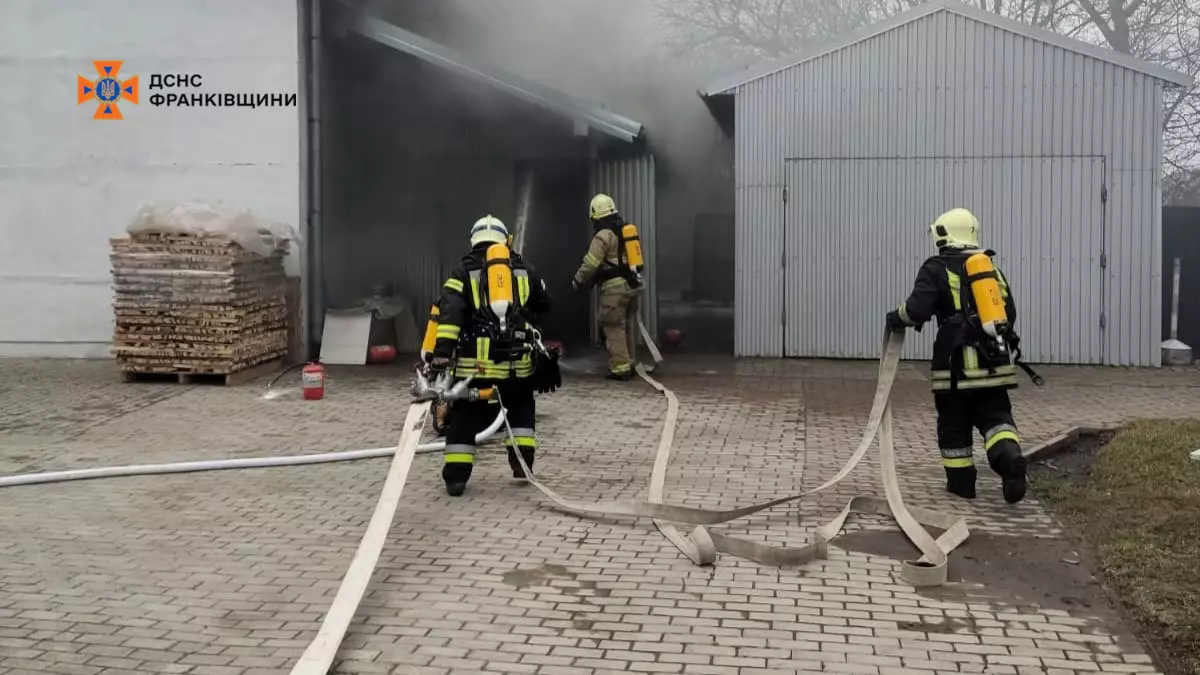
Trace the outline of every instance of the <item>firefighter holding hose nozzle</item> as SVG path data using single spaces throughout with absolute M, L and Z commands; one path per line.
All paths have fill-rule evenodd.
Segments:
M 911 327 L 919 332 L 926 322 L 936 317 L 938 326 L 931 366 L 931 377 L 937 417 L 937 440 L 947 479 L 946 490 L 962 498 L 975 499 L 977 473 L 973 456 L 973 428 L 982 435 L 989 465 L 1001 478 L 1003 496 L 1008 503 L 1021 502 L 1027 491 L 1026 466 L 1008 392 L 1017 387 L 1016 366 L 1021 366 L 1039 387 L 1042 379 L 1020 360 L 1019 338 L 1015 332 L 1016 310 L 1011 284 L 991 261 L 996 252 L 979 248 L 979 221 L 968 209 L 956 208 L 940 215 L 929 228 L 937 254 L 927 259 L 920 269 L 909 297 L 886 317 L 886 327 L 895 332 Z
M 419 354 L 420 364 L 428 364 L 433 357 L 436 340 L 440 314 L 440 292 L 431 307 Z M 436 402 L 433 408 L 433 428 L 439 437 L 444 437 L 446 433 L 446 420 L 451 402 L 442 400 Z M 513 247 L 514 235 L 509 234 L 506 241 L 513 264 L 517 267 L 528 267 L 521 256 Z M 557 353 L 553 355 L 556 358 L 561 354 Z M 544 389 L 538 388 L 544 393 Z
M 550 299 L 544 282 L 530 266 L 510 251 L 508 230 L 500 220 L 490 215 L 476 221 L 470 232 L 471 249 L 444 283 L 437 307 L 436 328 L 426 370 L 434 377 L 447 373 L 459 382 L 471 378 L 465 396 L 451 401 L 446 417 L 446 443 L 442 476 L 449 495 L 462 496 L 473 470 L 475 455 L 475 436 L 495 418 L 501 404 L 505 408 L 511 435 L 505 442 L 513 478 L 527 478 L 515 454 L 519 451 L 526 465 L 532 469 L 536 452 L 534 391 L 553 391 L 561 384 L 556 354 L 541 345 L 540 334 L 532 321 L 550 309 Z

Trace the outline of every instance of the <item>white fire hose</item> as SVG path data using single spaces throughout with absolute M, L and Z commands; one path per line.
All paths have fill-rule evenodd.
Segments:
M 888 333 L 885 339 L 873 405 L 864 433 L 854 453 L 836 475 L 812 490 L 737 509 L 713 510 L 663 504 L 665 481 L 680 405 L 675 393 L 648 375 L 642 364 L 637 366 L 637 374 L 667 398 L 668 409 L 650 479 L 648 500 L 595 503 L 569 501 L 536 480 L 520 453 L 514 453 L 531 483 L 558 509 L 603 517 L 626 516 L 651 518 L 662 533 L 692 561 L 703 566 L 714 563 L 718 551 L 773 566 L 795 566 L 826 557 L 828 542 L 838 535 L 850 513 L 890 514 L 923 555 L 919 560 L 902 562 L 900 578 L 915 586 L 937 586 L 946 582 L 948 554 L 969 537 L 963 518 L 904 505 L 895 469 L 891 395 L 904 340 L 904 333 Z M 444 441 L 421 446 L 417 442 L 431 406 L 428 400 L 411 404 L 397 448 L 277 458 L 256 458 L 69 471 L 0 478 L 0 487 L 122 475 L 141 475 L 217 469 L 296 465 L 394 455 L 377 507 L 316 637 L 291 671 L 292 675 L 326 675 L 365 591 L 384 544 L 415 454 L 444 447 Z M 707 530 L 706 526 L 721 524 L 821 492 L 843 480 L 860 463 L 877 437 L 879 442 L 881 477 L 886 498 L 855 496 L 831 521 L 817 529 L 813 543 L 795 548 L 776 547 Z M 476 438 L 483 440 L 503 425 L 511 438 L 501 401 L 501 412 L 491 427 Z M 678 530 L 673 523 L 696 525 L 688 537 Z M 945 531 L 936 540 L 924 529 L 928 525 Z
M 727 510 L 710 510 L 662 503 L 665 480 L 679 407 L 678 400 L 673 392 L 649 376 L 640 364 L 637 369 L 640 376 L 668 399 L 668 411 L 650 480 L 648 501 L 589 503 L 567 500 L 535 480 L 519 455 L 531 483 L 556 506 L 570 512 L 607 517 L 624 516 L 652 518 L 663 534 L 694 562 L 700 565 L 712 564 L 720 552 L 775 566 L 797 566 L 826 556 L 828 542 L 840 532 L 847 517 L 853 512 L 891 515 L 923 555 L 918 561 L 903 561 L 900 573 L 902 579 L 917 587 L 942 585 L 946 582 L 948 553 L 967 539 L 968 532 L 964 518 L 906 506 L 903 501 L 894 464 L 891 393 L 903 346 L 904 334 L 889 332 L 885 339 L 874 401 L 866 428 L 856 450 L 839 472 L 819 486 L 805 492 L 745 507 Z M 825 490 L 843 480 L 863 459 L 877 436 L 879 443 L 881 476 L 886 498 L 859 496 L 852 498 L 835 518 L 816 530 L 816 541 L 798 548 L 779 548 L 710 531 L 704 527 L 735 520 L 772 507 L 799 500 Z M 671 523 L 696 525 L 689 538 L 680 533 Z M 931 526 L 945 531 L 936 541 L 923 526 Z
M 870 417 L 857 449 L 837 474 L 813 490 L 748 507 L 722 511 L 663 504 L 664 484 L 680 405 L 674 393 L 648 375 L 640 363 L 636 370 L 641 377 L 668 398 L 668 409 L 649 485 L 649 500 L 599 503 L 575 502 L 565 499 L 538 481 L 520 453 L 514 453 L 530 483 L 557 507 L 570 512 L 608 517 L 621 515 L 652 518 L 662 533 L 692 561 L 703 566 L 715 562 L 717 551 L 778 567 L 799 565 L 827 556 L 827 543 L 839 533 L 851 512 L 890 514 L 923 555 L 917 561 L 902 561 L 900 578 L 917 587 L 937 586 L 947 582 L 948 553 L 968 538 L 968 531 L 963 518 L 921 509 L 910 509 L 903 503 L 894 464 L 891 393 L 903 346 L 904 333 L 888 333 L 885 339 L 877 387 Z M 357 609 L 382 548 L 413 455 L 411 450 L 429 408 L 429 402 L 412 404 L 380 501 L 335 599 L 317 635 L 290 675 L 325 675 Z M 856 495 L 833 520 L 817 529 L 814 542 L 798 548 L 783 548 L 712 532 L 703 526 L 728 522 L 774 506 L 804 498 L 831 487 L 846 477 L 861 461 L 878 435 L 884 498 Z M 671 523 L 696 524 L 689 539 Z M 945 531 L 935 540 L 924 527 L 929 525 Z M 505 419 L 506 432 L 512 441 L 512 431 Z
M 352 451 L 287 456 L 209 460 L 161 464 L 135 465 L 25 474 L 0 477 L 0 488 L 18 486 L 102 478 L 198 472 L 220 470 L 296 466 L 389 457 L 396 453 L 396 447 L 387 447 Z M 476 444 L 483 443 L 496 433 L 505 422 L 501 411 L 492 423 L 476 436 Z M 414 454 L 423 454 L 441 451 L 445 446 L 444 439 L 416 446 Z

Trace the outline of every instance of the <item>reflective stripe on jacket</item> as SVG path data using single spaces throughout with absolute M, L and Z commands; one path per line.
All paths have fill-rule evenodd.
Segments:
M 1006 388 L 1017 388 L 1016 370 L 1010 355 L 1004 362 L 988 364 L 976 348 L 966 343 L 962 293 L 972 292 L 964 284 L 966 258 L 979 251 L 961 251 L 949 249 L 926 260 L 919 271 L 911 293 L 898 309 L 901 320 L 913 327 L 919 327 L 936 317 L 938 328 L 931 364 L 931 386 L 934 391 L 947 391 L 951 389 L 952 367 L 956 354 L 961 355 L 962 369 L 957 385 L 957 389 Z M 996 272 L 1010 327 L 1015 327 L 1017 312 L 1011 288 L 998 267 Z
M 621 243 L 619 238 L 613 230 L 605 227 L 595 233 L 580 266 L 573 279 L 578 287 L 587 287 L 598 274 L 602 277 L 610 270 L 617 271 L 620 264 L 619 247 Z M 601 292 L 627 290 L 630 286 L 621 276 L 614 276 L 601 281 L 598 285 Z
M 434 355 L 447 358 L 456 356 L 455 375 L 459 377 L 473 376 L 478 380 L 492 380 L 530 377 L 533 373 L 533 358 L 527 353 L 515 360 L 508 359 L 497 361 L 492 358 L 494 352 L 491 338 L 476 335 L 472 329 L 486 300 L 481 287 L 482 271 L 486 247 L 480 247 L 464 258 L 443 285 L 439 303 L 440 313 Z M 515 288 L 514 302 L 529 321 L 550 309 L 550 300 L 544 281 L 517 254 L 512 255 L 512 269 Z

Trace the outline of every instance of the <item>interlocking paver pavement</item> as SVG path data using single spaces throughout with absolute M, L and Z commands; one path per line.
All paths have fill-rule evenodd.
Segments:
M 829 559 L 798 569 L 776 570 L 725 556 L 712 568 L 693 567 L 647 522 L 582 519 L 540 507 L 537 492 L 510 481 L 504 455 L 490 445 L 464 498 L 452 499 L 441 493 L 437 455 L 418 457 L 373 581 L 339 655 L 336 673 L 833 673 L 885 675 L 944 673 L 1051 674 L 1156 671 L 1103 605 L 1058 604 L 1046 594 L 966 579 L 938 591 L 919 593 L 896 580 L 897 559 L 831 546 Z M 286 672 L 314 634 L 368 521 L 389 463 L 382 459 L 333 465 L 119 479 L 5 489 L 0 495 L 0 673 L 248 675 Z M 120 384 L 111 362 L 0 360 L 0 380 L 17 384 L 0 392 L 0 474 L 102 465 L 346 450 L 395 444 L 408 384 L 400 370 L 334 369 L 326 401 L 261 400 L 261 384 L 234 388 Z M 666 493 L 671 502 L 728 507 L 813 487 L 842 465 L 862 428 L 874 385 L 874 364 L 682 359 L 659 372 L 684 404 Z M 569 378 L 565 390 L 539 398 L 540 475 L 568 498 L 603 500 L 643 496 L 666 404 L 645 384 Z M 1034 541 L 1058 541 L 1063 535 L 1034 499 L 1013 507 L 1003 504 L 995 478 L 981 469 L 981 498 L 970 504 L 945 497 L 933 439 L 931 402 L 921 366 L 905 365 L 895 392 L 901 470 L 907 503 L 963 513 L 973 530 L 962 556 L 987 537 L 1020 567 Z M 1049 368 L 1044 390 L 1025 385 L 1015 396 L 1018 421 L 1030 443 L 1075 423 L 1110 423 L 1137 416 L 1186 416 L 1200 409 L 1200 373 Z M 779 544 L 801 544 L 853 494 L 878 491 L 874 462 L 825 495 L 730 524 L 725 531 Z M 847 531 L 866 533 L 893 529 L 885 517 L 852 519 Z

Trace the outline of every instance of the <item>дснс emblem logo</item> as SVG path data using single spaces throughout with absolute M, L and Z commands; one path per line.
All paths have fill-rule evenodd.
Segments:
M 123 61 L 94 61 L 93 63 L 99 77 L 94 82 L 80 75 L 77 80 L 77 106 L 94 99 L 99 102 L 93 119 L 123 119 L 118 102 L 124 100 L 138 105 L 138 75 L 123 81 L 119 79 L 119 72 Z

